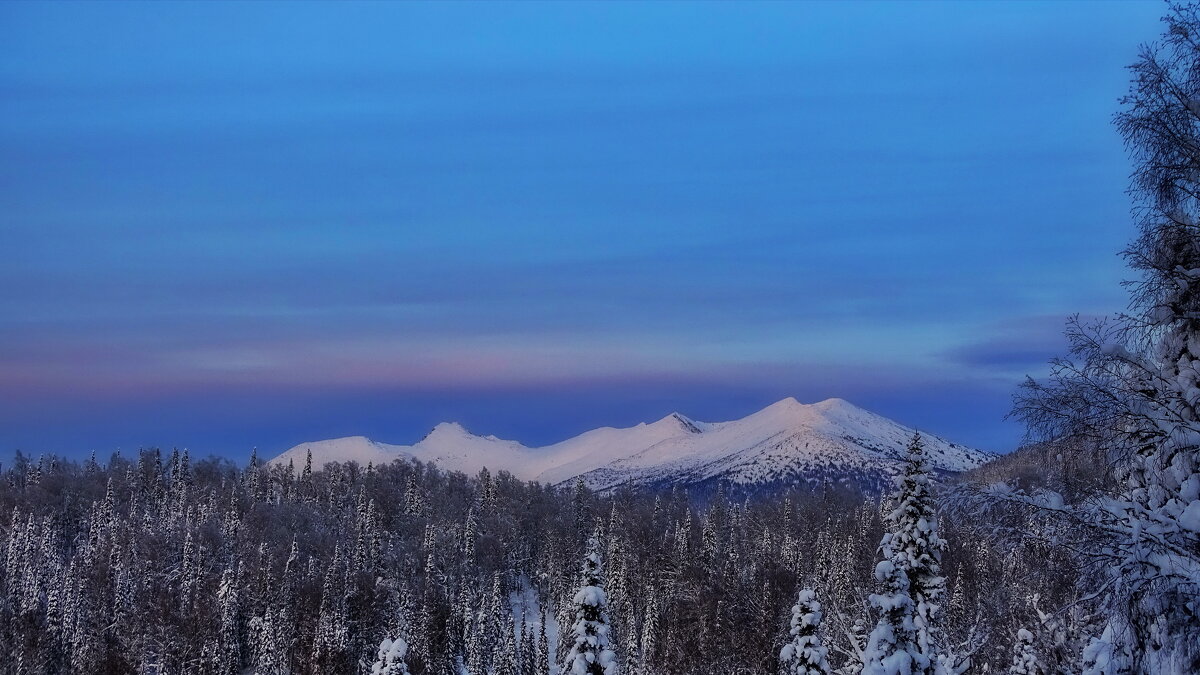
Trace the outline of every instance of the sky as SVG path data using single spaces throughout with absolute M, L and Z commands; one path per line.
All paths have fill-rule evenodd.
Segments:
M 457 420 L 474 432 L 545 445 L 602 425 L 628 426 L 676 411 L 707 421 L 739 418 L 787 395 L 809 402 L 837 396 L 911 426 L 987 450 L 1008 451 L 1021 441 L 1021 425 L 1006 418 L 1016 386 L 1064 350 L 1063 319 L 1123 310 L 1128 273 L 1118 253 L 1133 234 L 1126 188 L 1130 166 L 1111 123 L 1139 46 L 1157 37 L 1164 5 L 1147 2 L 1075 3 L 337 3 L 0 3 L 0 458 L 17 450 L 79 457 L 156 446 L 245 460 L 252 447 L 269 456 L 303 441 L 360 434 L 390 443 L 412 443 L 439 421 Z

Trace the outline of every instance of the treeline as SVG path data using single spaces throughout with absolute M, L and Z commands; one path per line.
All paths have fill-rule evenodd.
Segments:
M 848 491 L 792 491 L 752 501 L 731 501 L 723 490 L 700 504 L 681 492 L 598 496 L 579 484 L 565 491 L 482 470 L 476 477 L 401 461 L 380 467 L 333 463 L 323 468 L 261 465 L 255 458 L 243 470 L 224 460 L 147 450 L 132 458 L 115 455 L 105 463 L 21 458 L 0 476 L 0 643 L 6 647 L 5 673 L 368 673 L 384 640 L 403 639 L 410 673 L 545 675 L 557 672 L 572 645 L 582 558 L 590 535 L 599 541 L 609 639 L 623 672 L 632 675 L 777 673 L 798 588 L 811 587 L 825 608 L 822 636 L 831 669 L 857 674 L 883 610 L 868 599 L 891 582 L 875 578 L 888 516 L 897 504 Z M 1029 542 L 999 547 L 955 519 L 942 517 L 938 566 L 943 599 L 935 610 L 939 645 L 955 671 L 1008 668 L 1019 629 L 1040 626 L 1037 609 L 1063 606 L 1076 595 L 1073 562 L 1053 549 Z

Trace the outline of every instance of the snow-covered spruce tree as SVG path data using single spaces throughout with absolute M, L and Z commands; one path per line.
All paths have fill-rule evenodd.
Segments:
M 521 630 L 520 653 L 521 657 L 520 662 L 520 672 L 524 675 L 534 675 L 538 667 L 537 659 L 538 659 L 537 643 L 535 635 L 530 625 L 527 617 L 523 617 Z
M 590 506 L 590 492 L 583 478 L 579 476 L 576 480 L 572 495 L 572 509 L 576 530 L 581 542 L 589 531 L 592 520 Z
M 346 608 L 345 577 L 344 566 L 341 562 L 340 546 L 335 546 L 334 554 L 326 573 L 322 591 L 313 651 L 313 659 L 326 670 L 334 670 L 340 667 L 346 656 L 349 628 Z
M 223 675 L 233 675 L 241 671 L 242 654 L 239 630 L 240 594 L 239 581 L 235 568 L 229 567 L 223 572 L 218 590 L 218 604 L 220 608 L 220 620 L 219 649 L 214 670 Z
M 885 555 L 876 567 L 875 574 L 881 591 L 870 596 L 871 605 L 880 612 L 878 623 L 869 636 L 862 654 L 862 667 L 860 671 L 863 675 L 906 675 L 913 671 L 913 602 L 909 592 L 909 580 L 903 570 L 891 556 Z
M 501 625 L 503 634 L 497 642 L 492 659 L 492 675 L 520 675 L 520 657 L 518 644 L 515 638 L 515 627 L 511 613 Z
M 598 537 L 594 534 L 588 540 L 582 568 L 582 586 L 573 598 L 575 610 L 575 621 L 571 630 L 573 642 L 560 671 L 561 675 L 617 675 L 619 670 L 617 657 L 610 647 L 610 623 L 607 610 L 607 598 L 603 589 L 602 564 Z
M 198 583 L 198 570 L 199 566 L 197 548 L 190 530 L 185 539 L 180 565 L 180 604 L 183 611 L 187 612 L 190 608 L 193 601 Z
M 659 632 L 659 608 L 658 595 L 650 589 L 643 620 L 641 636 L 641 657 L 643 665 L 651 662 L 655 651 Z
M 543 606 L 538 629 L 537 648 L 536 668 L 533 672 L 526 675 L 550 675 L 551 669 L 551 664 L 555 659 L 553 654 L 551 654 L 551 648 L 546 629 L 546 625 L 549 614 Z
M 871 596 L 871 604 L 881 612 L 878 624 L 871 634 L 864 654 L 863 675 L 938 675 L 946 672 L 941 646 L 942 599 L 945 593 L 945 579 L 941 575 L 941 557 L 946 545 L 937 532 L 937 516 L 930 475 L 927 467 L 922 439 L 917 433 L 910 442 L 899 489 L 892 499 L 894 507 L 885 516 L 886 532 L 881 543 L 882 559 L 874 571 L 882 592 Z
M 467 649 L 466 668 L 473 675 L 477 673 L 485 673 L 488 669 L 488 662 L 494 643 L 487 639 L 484 628 L 480 621 L 479 613 L 472 613 L 468 628 L 470 634 L 467 640 Z
M 266 609 L 263 614 L 251 620 L 250 629 L 253 640 L 254 660 L 254 674 L 259 675 L 275 675 L 290 672 L 286 665 L 289 645 L 295 641 L 286 634 L 281 635 L 280 621 L 274 611 Z
M 370 670 L 370 675 L 409 675 L 409 670 L 405 661 L 408 649 L 407 644 L 402 638 L 398 637 L 394 639 L 384 638 L 378 648 L 377 657 Z
M 1132 69 L 1131 88 L 1115 121 L 1134 163 L 1131 191 L 1139 234 L 1123 255 L 1142 277 L 1134 283 L 1129 313 L 1092 325 L 1073 320 L 1068 326 L 1071 358 L 1056 360 L 1047 382 L 1028 381 L 1016 409 L 1036 434 L 1048 439 L 1086 439 L 1109 453 L 1120 484 L 1115 498 L 1075 506 L 1041 505 L 1041 512 L 1059 520 L 1070 549 L 1097 572 L 1090 593 L 1099 596 L 1108 624 L 1085 655 L 1089 672 L 1175 673 L 1200 672 L 1200 5 L 1171 5 L 1165 20 L 1167 28 L 1159 42 L 1145 47 Z
M 423 515 L 425 508 L 425 500 L 416 482 L 415 475 L 410 473 L 406 484 L 404 513 L 409 516 L 417 517 Z
M 797 603 L 793 606 L 790 627 L 791 641 L 782 648 L 779 656 L 783 672 L 787 675 L 827 675 L 831 672 L 827 659 L 828 653 L 819 634 L 822 617 L 821 605 L 816 599 L 815 591 L 810 588 L 805 588 L 798 592 Z
M 642 668 L 640 638 L 632 602 L 626 601 L 624 614 L 626 618 L 625 623 L 626 628 L 624 640 L 621 644 L 625 659 L 624 669 L 627 675 L 640 675 Z
M 1043 675 L 1044 671 L 1035 653 L 1033 641 L 1033 633 L 1023 628 L 1018 630 L 1014 650 L 1013 659 L 1008 671 L 1009 675 Z
M 476 619 L 472 628 L 472 633 L 468 641 L 468 667 L 472 675 L 489 673 L 493 670 L 493 657 L 501 647 L 504 637 L 503 633 L 505 597 L 502 591 L 502 580 L 500 572 L 495 572 L 493 576 L 492 591 L 487 602 L 483 604 L 475 614 Z

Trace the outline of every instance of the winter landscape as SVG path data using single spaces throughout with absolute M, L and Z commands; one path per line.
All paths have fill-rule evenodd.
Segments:
M 295 3 L 14 3 L 0 7 L 0 280 L 0 674 L 743 675 L 1200 675 L 1200 4 L 1116 3 Z

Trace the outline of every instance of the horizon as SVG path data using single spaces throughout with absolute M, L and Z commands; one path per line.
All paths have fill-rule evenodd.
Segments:
M 0 273 L 0 456 L 53 454 L 76 459 L 151 446 L 245 461 L 254 447 L 267 458 L 303 442 L 357 435 L 400 444 L 443 422 L 540 446 L 602 426 L 626 427 L 677 412 L 699 420 L 735 420 L 784 397 L 813 402 L 835 397 L 898 422 L 983 451 L 1010 452 L 1024 431 L 1006 416 L 1018 384 L 1065 351 L 1064 322 L 1068 315 L 1103 316 L 1126 308 L 1122 251 L 1134 232 L 1126 190 L 1130 165 L 1111 121 L 1139 46 L 1160 32 L 1161 4 L 1151 2 L 1076 3 L 866 4 L 252 4 L 7 3 L 0 7 L 0 247 L 15 253 Z
M 320 442 L 362 438 L 371 442 L 394 447 L 408 447 L 421 442 L 440 427 L 454 427 L 474 437 L 517 443 L 527 450 L 539 451 L 601 429 L 627 430 L 659 423 L 673 417 L 680 417 L 687 421 L 705 424 L 721 424 L 740 421 L 755 414 L 788 402 L 805 407 L 816 407 L 833 402 L 845 403 L 854 408 L 875 414 L 840 397 L 831 397 L 809 402 L 801 401 L 793 396 L 787 396 L 739 416 L 720 419 L 701 419 L 679 410 L 674 410 L 657 418 L 638 421 L 625 426 L 619 425 L 601 425 L 537 444 L 529 444 L 518 438 L 502 438 L 490 433 L 474 430 L 456 420 L 444 420 L 434 424 L 412 439 L 381 439 L 358 434 L 332 438 L 312 439 L 264 456 L 258 454 L 258 448 L 253 446 L 244 459 L 230 454 L 209 453 L 193 455 L 193 460 L 211 458 L 226 459 L 239 466 L 248 466 L 248 460 L 256 454 L 260 463 L 269 462 L 287 455 L 289 451 Z M 143 451 L 167 451 L 190 452 L 191 448 L 175 446 L 168 448 L 156 446 L 144 446 L 130 449 L 114 448 L 109 455 L 135 457 Z M 36 460 L 39 455 L 24 453 L 19 448 L 5 458 L 0 458 L 0 470 L 6 462 L 14 459 L 19 451 L 26 460 Z M 96 451 L 90 451 L 84 456 L 62 456 L 51 453 L 53 456 L 81 461 L 94 452 L 96 460 L 102 463 L 106 461 L 104 455 Z M 912 429 L 921 435 L 941 438 L 940 434 L 924 429 Z

